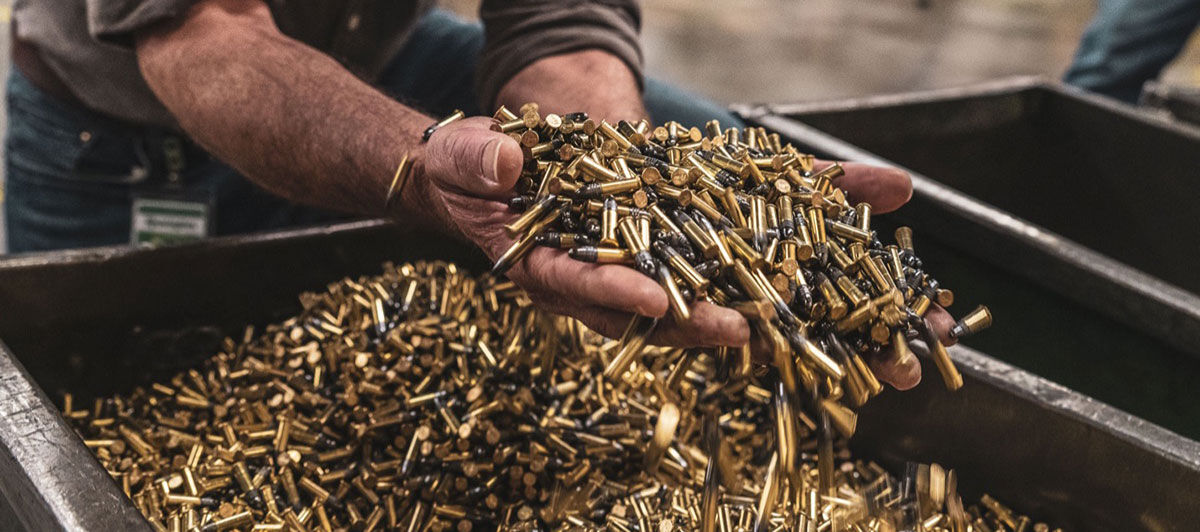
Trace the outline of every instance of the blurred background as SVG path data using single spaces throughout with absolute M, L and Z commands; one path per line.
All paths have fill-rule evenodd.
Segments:
M 1005 76 L 1034 74 L 1060 78 L 1069 64 L 1083 32 L 1096 9 L 1096 0 L 731 0 L 700 2 L 692 0 L 643 0 L 643 41 L 648 74 L 669 80 L 721 102 L 784 102 L 843 98 L 968 84 Z M 1194 36 L 1185 52 L 1163 73 L 1163 82 L 1200 87 L 1200 40 Z M 444 5 L 464 16 L 475 16 L 478 0 L 443 0 Z
M 1081 35 L 1096 10 L 1096 1 L 1068 0 L 728 0 L 707 3 L 690 0 L 643 0 L 643 41 L 648 73 L 724 103 L 813 101 L 962 85 L 1013 75 L 1041 75 L 1059 79 L 1070 62 Z M 1193 36 L 1184 52 L 1164 71 L 1160 81 L 1175 86 L 1200 87 L 1200 38 Z M 12 0 L 0 0 L 0 72 L 6 73 L 9 65 L 9 23 Z M 467 17 L 476 17 L 479 0 L 440 0 L 445 7 Z M 5 249 L 3 219 L 0 215 L 0 253 Z M 0 199 L 4 193 L 0 174 Z

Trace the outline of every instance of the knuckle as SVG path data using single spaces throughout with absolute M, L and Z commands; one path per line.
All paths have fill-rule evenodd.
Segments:
M 471 153 L 471 146 L 467 135 L 460 133 L 450 136 L 448 147 L 450 154 L 449 161 L 453 166 L 453 170 L 460 175 L 467 175 L 472 174 L 469 161 L 474 154 Z

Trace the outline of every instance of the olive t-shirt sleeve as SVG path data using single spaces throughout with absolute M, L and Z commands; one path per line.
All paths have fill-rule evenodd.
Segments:
M 588 49 L 604 50 L 619 58 L 629 66 L 638 82 L 642 81 L 643 56 L 638 39 L 640 27 L 640 11 L 636 0 L 483 0 L 480 11 L 486 38 L 477 73 L 477 93 L 483 109 L 492 108 L 500 88 L 521 69 L 544 57 Z
M 86 0 L 88 34 L 100 41 L 125 46 L 133 46 L 133 36 L 139 31 L 169 20 L 181 18 L 196 0 Z

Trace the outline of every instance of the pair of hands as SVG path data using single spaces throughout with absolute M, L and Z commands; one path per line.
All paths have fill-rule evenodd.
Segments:
M 705 302 L 693 303 L 690 320 L 680 323 L 668 316 L 668 297 L 656 281 L 624 265 L 586 263 L 574 260 L 561 250 L 537 247 L 508 271 L 508 277 L 527 291 L 536 304 L 547 310 L 577 318 L 592 329 L 610 337 L 618 337 L 634 314 L 663 318 L 650 342 L 678 346 L 741 346 L 751 341 L 750 326 L 738 312 Z M 503 230 L 503 225 L 518 215 L 509 210 L 506 203 L 521 172 L 523 157 L 519 144 L 507 136 L 490 130 L 491 118 L 475 117 L 457 121 L 432 134 L 415 168 L 406 196 L 424 203 L 422 211 L 433 211 L 445 227 L 456 230 L 483 250 L 494 261 L 514 242 Z M 869 202 L 877 213 L 891 212 L 908 201 L 912 194 L 911 179 L 900 170 L 845 162 L 845 174 L 836 181 L 853 202 Z M 912 356 L 905 360 L 885 356 L 868 361 L 879 378 L 899 389 L 910 389 L 920 381 L 920 363 Z M 954 322 L 946 311 L 934 305 L 926 315 L 946 346 L 954 343 L 947 333 Z

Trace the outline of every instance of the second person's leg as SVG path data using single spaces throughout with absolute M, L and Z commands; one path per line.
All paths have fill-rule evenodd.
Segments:
M 1085 32 L 1073 62 L 1064 78 L 1064 82 L 1131 103 L 1136 102 L 1144 83 L 1158 76 L 1162 70 L 1178 54 L 1200 22 L 1200 0 L 1102 0 L 1095 16 Z

